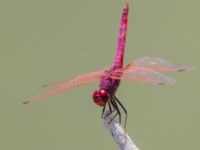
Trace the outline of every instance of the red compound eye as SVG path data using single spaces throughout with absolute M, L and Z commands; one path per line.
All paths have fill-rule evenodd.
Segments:
M 99 90 L 94 91 L 93 95 L 93 99 L 94 103 L 95 103 L 100 106 L 106 106 L 104 105 L 108 102 L 110 95 L 107 91 L 103 89 L 99 89 Z

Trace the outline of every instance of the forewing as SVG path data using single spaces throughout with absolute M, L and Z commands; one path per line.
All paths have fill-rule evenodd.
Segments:
M 143 57 L 135 60 L 130 64 L 143 67 L 151 68 L 150 69 L 162 72 L 174 72 L 189 71 L 193 69 L 194 68 L 188 65 L 186 65 L 174 64 L 168 61 L 158 57 L 153 57 L 145 56 L 147 57 Z
M 114 79 L 131 80 L 142 82 L 155 85 L 171 85 L 175 83 L 175 80 L 170 77 L 159 73 L 151 69 L 144 67 L 132 66 L 128 66 L 125 68 L 119 69 L 112 72 L 109 76 Z
M 48 97 L 51 96 L 55 95 L 72 88 L 85 84 L 92 82 L 99 79 L 104 73 L 107 69 L 107 68 L 94 72 L 92 72 L 82 75 L 78 76 L 70 80 L 69 80 L 58 82 L 51 84 L 49 85 L 57 85 L 56 83 L 62 84 L 62 86 L 52 91 L 48 92 L 36 97 L 32 98 L 28 100 L 23 103 L 24 104 L 32 103 L 43 99 Z

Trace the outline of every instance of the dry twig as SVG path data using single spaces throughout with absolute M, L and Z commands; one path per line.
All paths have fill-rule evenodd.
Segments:
M 105 126 L 111 134 L 113 138 L 117 144 L 120 150 L 139 150 L 139 149 L 134 143 L 132 140 L 125 131 L 123 127 L 114 119 L 111 121 L 109 120 L 111 120 L 113 116 L 111 115 L 107 115 L 109 116 L 105 115 L 109 113 L 105 111 L 103 119 Z

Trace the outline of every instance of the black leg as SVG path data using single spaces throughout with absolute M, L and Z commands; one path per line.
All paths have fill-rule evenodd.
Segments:
M 114 117 L 115 119 L 118 114 L 119 113 L 117 113 L 114 115 L 113 115 L 108 124 L 109 124 L 113 121 Z
M 112 96 L 111 97 L 110 101 L 113 107 L 114 108 L 115 108 L 117 112 L 112 118 L 110 122 L 118 115 L 119 115 L 119 122 L 121 125 L 121 113 L 115 101 Z
M 111 96 L 111 102 L 113 103 L 113 107 L 115 107 L 118 115 L 119 115 L 119 122 L 121 125 L 121 113 L 117 104 L 115 100 L 115 97 Z
M 108 102 L 109 110 L 111 114 L 114 110 L 112 110 L 112 107 L 110 102 Z
M 113 96 L 116 101 L 121 107 L 123 110 L 125 114 L 125 118 L 124 129 L 126 126 L 128 114 L 126 109 L 123 105 L 117 98 L 117 96 L 116 98 L 113 94 Z
M 106 114 L 105 118 L 110 115 L 116 110 L 114 106 L 112 104 L 112 102 L 110 100 L 108 103 L 109 109 L 109 113 Z M 112 109 L 112 105 L 113 107 Z
M 106 107 L 106 105 L 104 105 L 102 111 L 101 117 L 103 118 Z
M 126 109 L 123 105 L 119 100 L 118 98 L 113 95 L 111 95 L 110 98 L 109 102 L 108 100 L 109 113 L 107 113 L 105 117 L 109 116 L 109 115 L 113 114 L 113 112 L 116 110 L 117 111 L 115 115 L 113 115 L 113 116 L 110 121 L 111 123 L 113 119 L 116 118 L 117 115 L 119 115 L 119 122 L 121 125 L 121 113 L 119 107 L 119 105 L 124 112 L 125 114 L 125 119 L 124 128 L 126 127 L 127 119 L 128 114 Z M 106 106 L 104 106 L 102 112 L 102 118 L 105 111 L 106 107 Z

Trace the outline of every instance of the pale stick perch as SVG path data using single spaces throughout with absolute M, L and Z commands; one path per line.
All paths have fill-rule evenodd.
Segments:
M 110 112 L 105 112 L 103 118 L 103 119 L 105 126 L 111 134 L 113 138 L 117 144 L 120 150 L 139 150 L 139 149 L 134 143 L 132 140 L 125 131 L 123 127 L 114 119 L 110 122 L 110 120 L 111 120 L 113 116 L 111 115 L 105 116 Z

